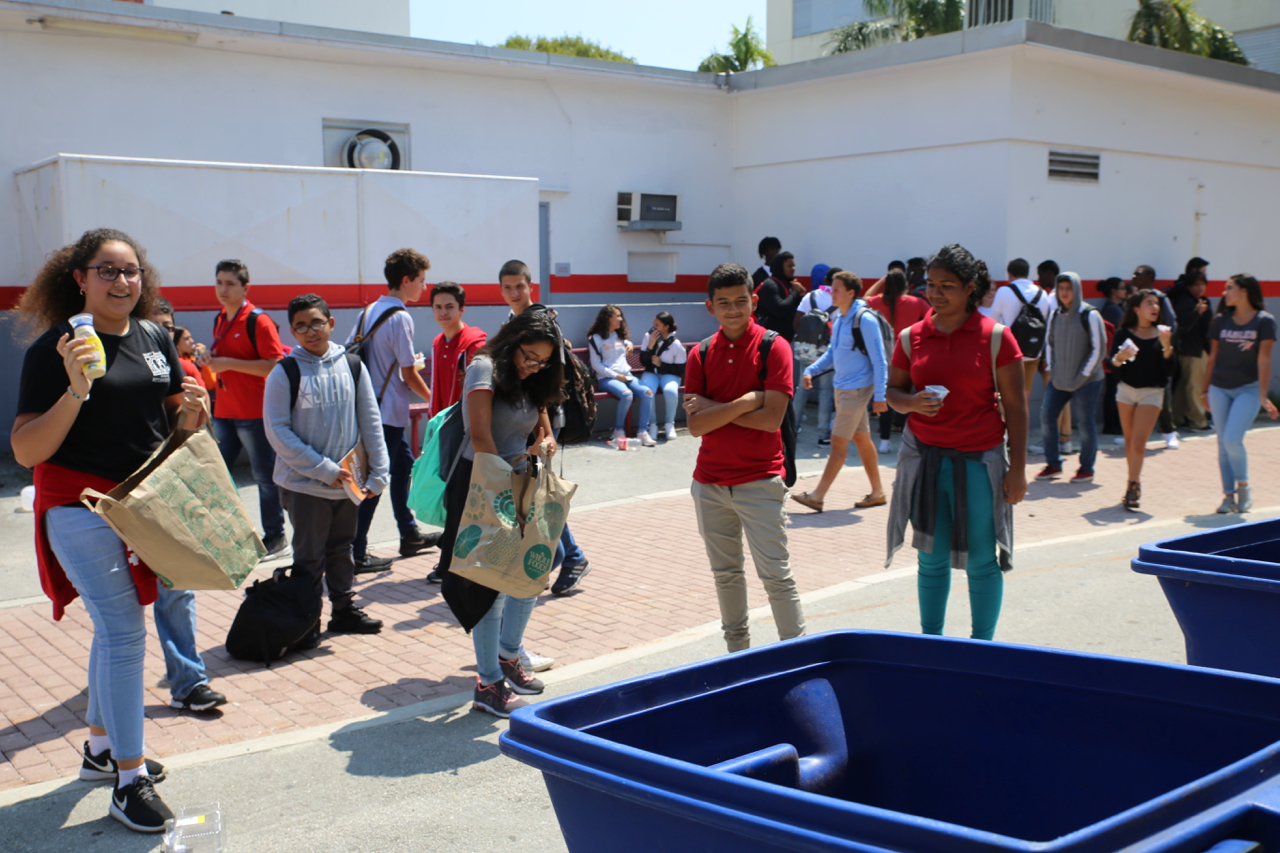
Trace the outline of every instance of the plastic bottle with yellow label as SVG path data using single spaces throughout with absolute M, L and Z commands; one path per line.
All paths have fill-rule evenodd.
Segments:
M 93 325 L 93 314 L 83 313 L 70 318 L 70 323 L 73 329 L 75 338 L 88 340 L 94 346 L 97 356 L 94 360 L 83 364 L 83 371 L 86 378 L 90 380 L 95 380 L 103 376 L 107 372 L 106 356 L 104 346 Z

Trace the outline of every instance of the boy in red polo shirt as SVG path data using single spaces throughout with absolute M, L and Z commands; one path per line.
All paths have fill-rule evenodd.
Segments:
M 430 402 L 430 416 L 434 416 L 460 399 L 465 372 L 474 355 L 486 343 L 487 335 L 482 329 L 468 326 L 463 320 L 465 309 L 465 290 L 455 282 L 446 281 L 433 286 L 430 296 L 434 318 L 443 330 L 433 341 L 432 375 L 432 394 Z
M 758 573 L 765 587 L 781 640 L 805 634 L 805 624 L 796 586 L 790 571 L 786 523 L 785 455 L 780 427 L 793 393 L 792 352 L 785 338 L 775 338 L 765 357 L 765 377 L 761 381 L 761 346 L 766 330 L 751 319 L 756 303 L 750 275 L 738 264 L 723 263 L 711 273 L 706 308 L 720 322 L 720 331 L 710 339 L 704 359 L 699 346 L 688 354 L 685 404 L 690 434 L 703 437 L 691 486 L 699 526 L 714 576 L 726 643 L 730 653 L 751 647 L 742 540 L 744 532 Z
M 259 493 L 260 513 L 267 550 L 264 560 L 291 555 L 292 550 L 284 534 L 284 522 L 278 487 L 274 482 L 275 453 L 267 440 L 263 424 L 263 399 L 266 377 L 285 354 L 274 322 L 248 301 L 249 277 L 247 266 L 238 260 L 225 260 L 217 263 L 215 293 L 223 309 L 215 319 L 209 367 L 219 375 L 212 427 L 227 468 L 232 468 L 242 447 L 247 451 Z

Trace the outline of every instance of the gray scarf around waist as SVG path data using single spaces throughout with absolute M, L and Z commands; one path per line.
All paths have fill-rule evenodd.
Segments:
M 890 567 L 894 555 L 904 545 L 906 524 L 910 521 L 913 529 L 912 546 L 919 551 L 932 552 L 938 507 L 938 478 L 942 460 L 949 457 L 953 459 L 954 490 L 957 498 L 953 507 L 950 551 L 952 568 L 966 570 L 968 560 L 967 517 L 968 511 L 985 512 L 987 507 L 968 507 L 963 498 L 967 481 L 965 460 L 979 461 L 985 466 L 991 485 L 993 504 L 989 509 L 993 514 L 1000 569 L 1005 572 L 1012 570 L 1013 532 L 1013 506 L 1004 500 L 1003 479 L 1009 468 L 1004 441 L 989 450 L 969 453 L 925 445 L 914 436 L 908 425 L 903 432 L 888 523 L 886 568 Z

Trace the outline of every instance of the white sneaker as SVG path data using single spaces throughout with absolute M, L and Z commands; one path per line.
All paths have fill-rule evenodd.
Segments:
M 541 672 L 549 669 L 555 664 L 555 659 L 551 657 L 543 656 L 535 652 L 529 652 L 522 644 L 519 650 L 520 659 L 525 669 L 531 672 Z
M 613 440 L 616 441 L 619 439 L 626 437 L 626 433 L 625 429 L 615 429 L 613 432 Z
M 1165 441 L 1165 447 L 1168 449 L 1178 449 L 1180 445 L 1178 433 L 1175 430 L 1174 432 L 1164 433 L 1163 437 Z
M 1123 436 L 1118 436 L 1113 439 L 1113 443 L 1118 446 L 1123 447 L 1125 446 L 1125 440 Z
M 1074 454 L 1075 452 L 1072 441 L 1067 439 L 1064 443 L 1060 441 L 1060 454 Z
M 666 440 L 675 440 L 678 436 L 674 423 L 669 423 L 664 427 Z
M 646 429 L 639 432 L 637 437 L 642 447 L 651 447 L 656 446 L 657 443 Z
M 882 439 L 879 444 L 878 448 L 878 452 L 882 454 L 889 453 L 892 451 L 892 443 L 890 439 Z

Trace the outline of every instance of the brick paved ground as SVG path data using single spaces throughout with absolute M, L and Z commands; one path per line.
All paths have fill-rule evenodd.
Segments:
M 184 715 L 167 708 L 168 691 L 154 685 L 163 677 L 163 662 L 152 631 L 147 662 L 146 737 L 150 753 L 161 757 L 357 717 L 473 689 L 474 667 L 470 637 L 458 627 L 435 587 L 422 580 L 435 560 L 434 554 L 396 562 L 393 572 L 358 581 L 359 602 L 387 625 L 381 635 L 326 637 L 322 647 L 268 669 L 228 659 L 222 642 L 241 596 L 236 591 L 199 594 L 200 645 L 216 687 L 227 694 L 231 703 L 215 715 Z M 577 593 L 561 598 L 544 596 L 530 621 L 525 644 L 566 664 L 649 642 L 716 619 L 714 592 L 687 493 L 580 512 L 572 516 L 573 531 L 596 568 Z M 51 622 L 47 603 L 0 610 L 0 789 L 76 775 L 81 744 L 86 739 L 84 686 L 91 626 L 82 604 L 72 605 L 62 623 Z M 1061 482 L 1032 483 L 1027 501 L 1017 508 L 1016 540 L 1024 544 L 1148 521 L 1212 513 L 1220 499 L 1214 438 L 1187 440 L 1179 451 L 1149 450 L 1141 513 L 1127 513 L 1117 506 L 1124 489 L 1124 458 L 1118 449 L 1106 449 L 1098 462 L 1096 483 L 1082 487 Z M 868 490 L 859 469 L 844 472 L 819 516 L 795 505 L 790 524 L 792 563 L 803 593 L 883 570 L 885 508 L 858 513 L 848 508 Z M 1280 430 L 1255 430 L 1247 440 L 1258 508 L 1280 504 Z M 766 604 L 758 583 L 753 583 L 751 607 Z M 902 552 L 894 567 L 910 565 L 910 553 Z M 1032 477 L 1044 461 L 1036 457 L 1027 472 Z

